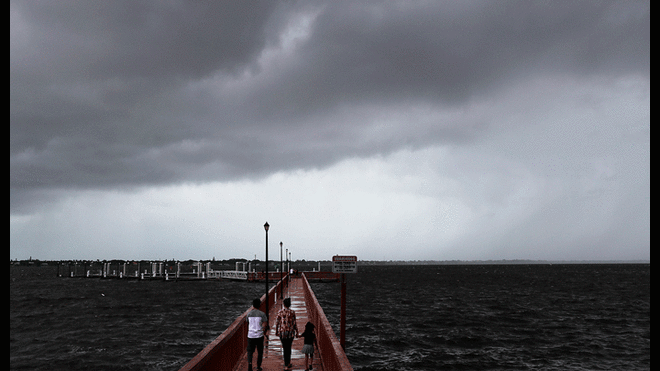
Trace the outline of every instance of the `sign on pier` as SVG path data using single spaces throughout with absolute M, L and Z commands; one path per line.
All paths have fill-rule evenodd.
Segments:
M 340 322 L 340 344 L 343 349 L 345 349 L 346 307 L 346 278 L 345 273 L 357 273 L 357 256 L 344 256 L 336 255 L 332 257 L 333 264 L 332 273 L 341 273 L 341 299 Z
M 332 272 L 335 273 L 357 273 L 357 256 L 341 256 L 337 255 L 332 258 L 333 263 Z

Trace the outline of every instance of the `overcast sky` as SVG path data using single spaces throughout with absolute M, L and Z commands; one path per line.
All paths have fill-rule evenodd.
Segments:
M 336 254 L 357 255 L 360 260 L 432 260 L 527 259 L 572 260 L 650 259 L 650 2 L 642 1 L 63 1 L 26 1 L 10 2 L 10 259 L 190 259 L 265 258 L 265 222 L 269 222 L 269 258 L 279 260 L 280 240 L 296 259 L 329 259 Z

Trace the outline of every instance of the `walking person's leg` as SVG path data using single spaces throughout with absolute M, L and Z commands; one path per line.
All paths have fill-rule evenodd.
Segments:
M 294 338 L 281 338 L 283 353 L 284 363 L 285 367 L 290 365 L 291 363 L 291 350 L 293 339 Z
M 262 359 L 263 361 L 264 341 L 264 337 L 262 337 L 258 339 L 256 346 L 257 350 L 257 369 L 261 371 Z
M 313 370 L 314 350 L 314 344 L 310 345 L 310 348 L 308 352 L 310 360 L 309 366 L 309 370 Z
M 286 368 L 287 363 L 286 362 L 286 339 L 281 337 L 280 338 L 280 339 L 282 347 L 282 353 L 284 365 Z
M 248 370 L 252 371 L 252 361 L 253 355 L 255 348 L 256 343 L 255 345 L 254 339 L 248 338 L 247 347 L 247 356 L 248 366 Z

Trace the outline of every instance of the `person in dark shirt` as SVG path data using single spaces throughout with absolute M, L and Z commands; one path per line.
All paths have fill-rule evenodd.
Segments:
M 304 338 L 304 344 L 302 350 L 305 355 L 305 370 L 312 370 L 313 368 L 314 345 L 316 338 L 314 331 L 315 326 L 311 322 L 307 322 L 305 326 L 305 331 L 298 336 Z

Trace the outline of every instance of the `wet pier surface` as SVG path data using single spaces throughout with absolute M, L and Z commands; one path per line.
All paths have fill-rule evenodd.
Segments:
M 270 329 L 268 333 L 268 341 L 265 342 L 262 366 L 263 371 L 280 370 L 285 370 L 281 341 L 275 334 L 275 322 L 278 312 L 282 307 L 282 300 L 278 300 L 275 306 L 269 309 L 269 315 Z M 300 334 L 304 333 L 305 325 L 308 320 L 307 311 L 303 289 L 303 280 L 300 278 L 292 278 L 288 290 L 284 290 L 284 298 L 289 297 L 291 300 L 291 309 L 296 313 L 297 325 Z M 291 357 L 292 371 L 305 370 L 305 356 L 302 352 L 303 344 L 303 337 L 294 339 L 292 347 Z M 318 350 L 315 345 L 314 359 L 312 364 L 313 370 L 324 370 L 323 366 L 320 359 Z M 233 371 L 243 371 L 248 370 L 247 352 L 238 363 Z M 252 362 L 253 370 L 257 370 L 257 353 L 255 349 Z

